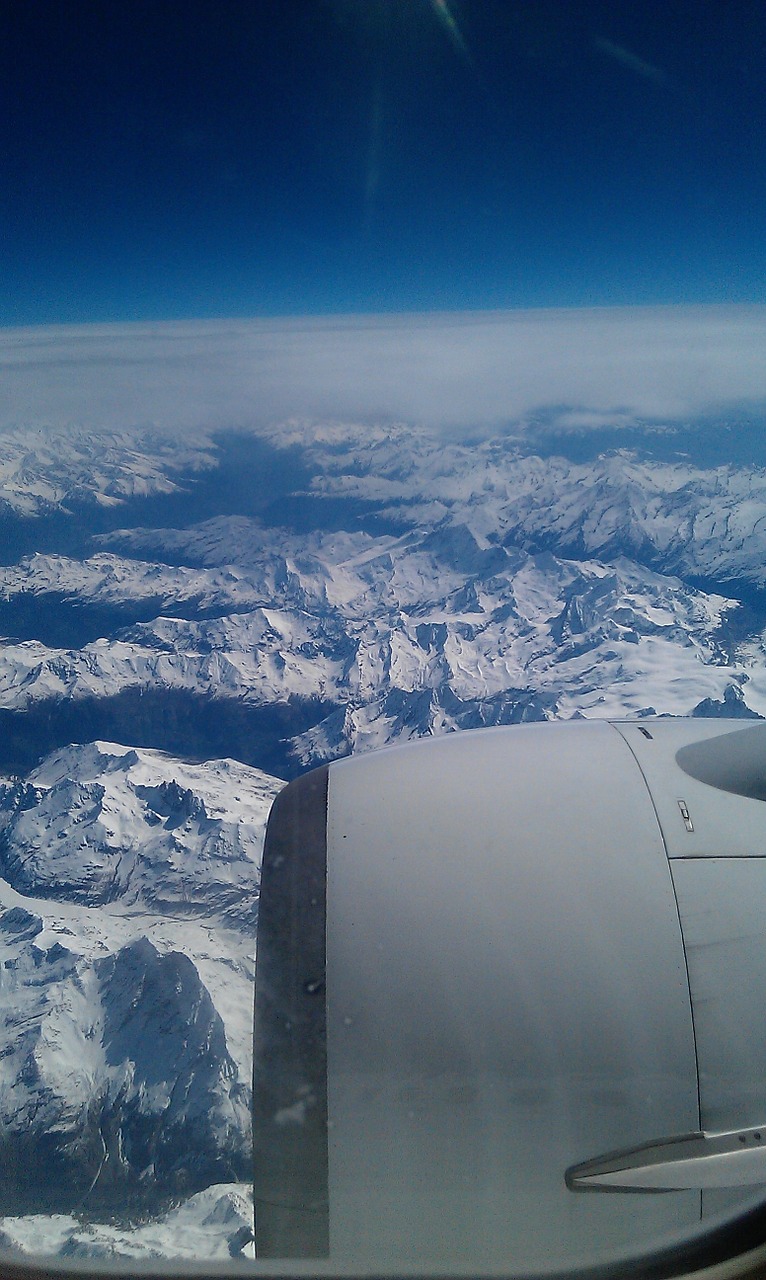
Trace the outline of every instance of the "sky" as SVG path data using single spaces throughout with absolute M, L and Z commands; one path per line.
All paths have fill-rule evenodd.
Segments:
M 142 0 L 119 6 L 95 0 L 28 0 L 5 9 L 0 65 L 5 105 L 0 115 L 0 326 L 250 317 L 710 303 L 766 302 L 766 9 L 760 0 L 373 0 Z

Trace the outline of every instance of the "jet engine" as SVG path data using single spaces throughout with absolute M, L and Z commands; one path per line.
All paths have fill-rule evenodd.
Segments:
M 740 721 L 649 718 L 629 721 L 575 721 L 462 732 L 336 761 L 291 782 L 273 804 L 264 851 L 257 950 L 254 1089 L 256 1246 L 259 1258 L 328 1258 L 336 1266 L 381 1271 L 425 1265 L 433 1271 L 486 1270 L 539 1274 L 661 1257 L 710 1260 L 709 1244 L 765 1195 L 766 1153 L 766 725 Z

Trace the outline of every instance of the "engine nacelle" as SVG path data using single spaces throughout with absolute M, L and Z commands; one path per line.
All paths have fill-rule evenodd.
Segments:
M 338 1265 L 382 1270 L 426 1264 L 433 1270 L 506 1268 L 531 1273 L 632 1260 L 673 1241 L 701 1239 L 700 1228 L 763 1194 L 766 1172 L 766 726 L 738 721 L 649 719 L 623 722 L 567 721 L 453 734 L 335 762 L 290 783 L 273 804 L 264 853 L 257 952 L 254 1091 L 256 1246 L 259 1257 L 328 1257 Z

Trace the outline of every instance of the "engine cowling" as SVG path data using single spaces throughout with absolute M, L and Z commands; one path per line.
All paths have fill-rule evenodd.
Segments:
M 273 805 L 264 853 L 257 957 L 254 1085 L 256 1245 L 260 1257 L 330 1257 L 335 1264 L 381 1268 L 426 1263 L 433 1268 L 508 1266 L 527 1272 L 608 1264 L 645 1254 L 650 1245 L 695 1237 L 701 1223 L 757 1197 L 766 1175 L 766 985 L 763 907 L 766 896 L 766 726 L 722 721 L 649 720 L 536 724 L 455 734 L 334 762 L 291 783 Z

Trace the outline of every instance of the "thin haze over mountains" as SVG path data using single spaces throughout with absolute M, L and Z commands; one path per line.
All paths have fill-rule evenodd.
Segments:
M 766 403 L 766 307 L 627 308 L 435 315 L 214 322 L 10 330 L 0 333 L 0 426 L 106 429 L 265 426 L 293 417 L 370 422 L 400 421 L 470 435 L 523 426 L 541 414 L 561 429 L 633 425 L 643 420 L 679 422 L 718 412 L 759 411 Z

